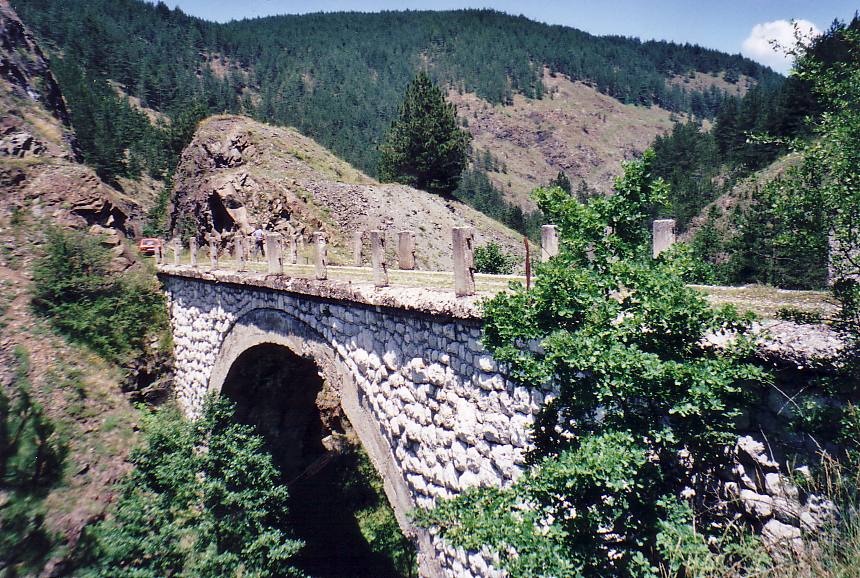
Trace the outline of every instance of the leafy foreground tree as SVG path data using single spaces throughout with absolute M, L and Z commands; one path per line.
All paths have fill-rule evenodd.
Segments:
M 175 409 L 163 409 L 145 416 L 146 444 L 132 453 L 134 469 L 122 483 L 122 494 L 111 517 L 97 525 L 89 535 L 93 564 L 83 573 L 90 576 L 141 577 L 179 576 L 211 577 L 240 576 L 265 578 L 302 575 L 290 563 L 303 544 L 292 538 L 287 526 L 287 488 L 279 483 L 279 476 L 270 456 L 264 449 L 264 441 L 251 427 L 234 422 L 232 405 L 227 401 L 210 399 L 200 420 L 193 422 L 184 420 Z
M 446 102 L 440 89 L 434 84 L 426 73 L 422 71 L 416 76 L 407 89 L 398 119 L 393 122 L 384 143 L 380 148 L 379 175 L 382 182 L 397 182 L 434 193 L 449 194 L 457 189 L 461 173 L 465 167 L 468 159 L 467 150 L 471 137 L 469 133 L 459 128 L 454 106 Z
M 652 207 L 665 199 L 665 185 L 651 175 L 653 155 L 649 150 L 641 161 L 628 163 L 612 197 L 595 198 L 583 205 L 560 188 L 540 189 L 533 193 L 542 211 L 560 228 L 561 254 L 539 268 L 534 288 L 496 296 L 485 305 L 485 344 L 516 381 L 531 389 L 556 388 L 536 422 L 530 469 L 509 489 L 473 489 L 422 514 L 422 523 L 437 526 L 446 540 L 468 549 L 489 548 L 513 576 L 624 576 L 701 575 L 738 563 L 753 568 L 766 564 L 752 538 L 732 531 L 727 514 L 716 508 L 714 473 L 727 464 L 726 446 L 734 441 L 734 421 L 745 402 L 745 382 L 760 382 L 767 378 L 760 369 L 741 361 L 749 343 L 743 336 L 748 324 L 730 308 L 712 310 L 701 294 L 687 287 L 681 274 L 686 269 L 673 258 L 650 259 L 648 227 Z M 739 338 L 731 348 L 720 352 L 702 345 L 705 335 L 725 331 L 737 332 Z M 708 539 L 716 536 L 723 547 L 712 553 Z
M 830 259 L 836 296 L 842 301 L 842 316 L 855 340 L 855 353 L 860 357 L 860 266 L 860 105 L 860 20 L 856 16 L 849 25 L 837 23 L 808 49 L 801 49 L 794 71 L 795 75 L 812 84 L 815 93 L 826 109 L 815 127 L 816 139 L 802 149 L 804 161 L 783 197 L 789 202 L 794 198 L 802 206 L 815 205 L 823 209 L 827 235 L 830 240 Z M 833 43 L 841 48 L 838 58 L 831 61 L 818 57 L 817 47 Z

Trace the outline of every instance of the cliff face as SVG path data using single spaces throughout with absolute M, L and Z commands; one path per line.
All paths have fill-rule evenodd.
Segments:
M 5 0 L 0 0 L 0 197 L 0 214 L 5 215 L 27 210 L 36 219 L 44 219 L 58 225 L 107 234 L 107 242 L 113 245 L 116 269 L 126 268 L 134 262 L 134 256 L 126 250 L 122 241 L 125 235 L 135 232 L 129 217 L 138 211 L 134 202 L 103 182 L 90 168 L 80 164 L 66 104 L 46 58 L 31 34 Z
M 204 232 L 215 231 L 224 241 L 237 231 L 249 233 L 257 226 L 310 240 L 313 231 L 327 232 L 333 263 L 350 263 L 350 240 L 353 232 L 374 229 L 386 231 L 392 250 L 396 231 L 411 230 L 416 233 L 418 267 L 424 269 L 445 269 L 451 266 L 451 227 L 475 226 L 478 244 L 495 241 L 511 253 L 521 254 L 523 245 L 519 234 L 459 202 L 401 185 L 381 184 L 360 172 L 313 141 L 292 129 L 265 125 L 244 117 L 222 116 L 209 119 L 201 124 L 193 140 L 183 153 L 175 178 L 171 223 L 173 234 L 195 234 L 202 240 Z
M 69 146 L 74 147 L 74 138 L 68 130 L 70 126 L 69 115 L 59 87 L 51 71 L 44 55 L 31 34 L 11 8 L 7 0 L 0 0 L 0 75 L 7 84 L 7 88 L 13 97 L 38 102 L 63 126 L 63 138 Z

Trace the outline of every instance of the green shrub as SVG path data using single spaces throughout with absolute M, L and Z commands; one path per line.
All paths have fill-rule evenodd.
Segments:
M 474 250 L 474 265 L 476 272 L 490 274 L 511 274 L 517 261 L 516 257 L 505 253 L 497 243 L 491 241 L 485 245 L 479 246 Z
M 120 362 L 144 352 L 148 339 L 167 330 L 167 316 L 164 298 L 155 278 L 142 272 L 113 273 L 109 271 L 111 254 L 97 238 L 74 231 L 49 229 L 47 251 L 44 257 L 38 260 L 34 269 L 34 304 L 36 311 L 47 317 L 55 328 L 72 339 L 85 344 L 109 360 Z
M 779 320 L 790 321 L 799 324 L 818 324 L 822 323 L 822 316 L 820 312 L 816 311 L 807 311 L 791 306 L 785 306 L 777 309 L 776 316 Z
M 200 421 L 186 421 L 174 408 L 166 408 L 144 416 L 145 444 L 131 454 L 134 470 L 121 482 L 121 495 L 111 516 L 88 532 L 86 539 L 91 563 L 82 574 L 86 576 L 140 577 L 145 576 L 194 576 L 202 578 L 229 576 L 280 577 L 300 575 L 291 562 L 303 543 L 292 538 L 288 527 L 287 488 L 279 482 L 279 474 L 264 446 L 264 442 L 252 427 L 235 423 L 232 405 L 225 400 L 209 400 Z

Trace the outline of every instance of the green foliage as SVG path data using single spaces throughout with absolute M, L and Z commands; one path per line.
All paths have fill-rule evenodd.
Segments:
M 235 423 L 230 402 L 209 399 L 201 420 L 194 422 L 184 420 L 175 409 L 165 408 L 144 416 L 145 445 L 132 453 L 133 470 L 121 483 L 122 493 L 111 516 L 89 532 L 92 562 L 83 575 L 131 577 L 182 575 L 205 577 L 237 576 L 276 577 L 301 575 L 290 562 L 303 545 L 292 537 L 287 525 L 287 488 L 279 483 L 279 475 L 261 439 L 250 426 Z
M 390 562 L 390 569 L 381 568 L 374 569 L 381 574 L 392 568 L 402 577 L 415 576 L 417 567 L 416 550 L 414 544 L 403 535 L 384 491 L 383 482 L 366 453 L 359 447 L 353 447 L 339 457 L 335 466 L 338 470 L 335 476 L 341 484 L 340 491 L 346 502 L 340 506 L 353 512 L 362 535 L 373 553 L 383 557 Z M 366 572 L 370 573 L 371 568 L 364 568 Z
M 52 68 L 65 98 L 69 104 L 70 115 L 83 160 L 94 169 L 106 182 L 115 183 L 118 177 L 139 178 L 144 171 L 158 179 L 165 172 L 168 159 L 165 155 L 163 143 L 164 139 L 162 128 L 152 125 L 146 115 L 132 107 L 128 100 L 120 96 L 105 79 L 89 74 L 67 58 L 54 58 L 52 62 Z
M 155 237 L 166 238 L 169 234 L 168 217 L 167 213 L 169 204 L 173 181 L 171 177 L 167 177 L 160 191 L 152 208 L 148 211 L 142 233 L 144 237 Z
M 824 208 L 818 195 L 820 190 L 816 179 L 810 180 L 803 167 L 792 167 L 780 178 L 772 181 L 754 193 L 750 207 L 740 215 L 737 235 L 728 246 L 731 256 L 730 268 L 739 280 L 795 289 L 809 289 L 821 287 L 825 284 L 827 257 L 827 239 Z M 795 194 L 801 189 L 809 190 L 809 194 Z
M 566 575 L 653 575 L 661 568 L 668 572 L 667 531 L 688 532 L 693 519 L 676 513 L 685 499 L 698 516 L 696 528 L 705 539 L 723 535 L 722 520 L 712 509 L 711 476 L 728 463 L 723 447 L 733 441 L 735 424 L 749 384 L 768 380 L 760 369 L 742 361 L 749 345 L 743 336 L 749 322 L 729 308 L 713 310 L 702 295 L 687 286 L 682 274 L 688 268 L 670 254 L 653 261 L 648 253 L 650 213 L 666 198 L 666 186 L 652 174 L 653 153 L 647 152 L 642 160 L 628 163 L 612 197 L 594 198 L 585 206 L 559 188 L 536 190 L 535 197 L 546 216 L 560 227 L 561 255 L 539 267 L 533 289 L 498 295 L 485 304 L 485 344 L 514 380 L 531 389 L 555 389 L 535 423 L 530 471 L 509 490 L 474 490 L 426 515 L 425 523 L 438 525 L 446 539 L 469 548 L 487 544 L 515 576 Z M 733 330 L 740 335 L 734 347 L 721 353 L 701 346 L 705 334 Z
M 740 576 L 754 576 L 758 574 L 765 574 L 773 569 L 773 561 L 762 546 L 760 539 L 741 524 L 729 524 L 720 535 L 709 536 L 697 529 L 696 514 L 687 503 L 675 502 L 668 505 L 665 518 L 659 522 L 660 531 L 657 536 L 657 548 L 666 561 L 661 570 L 661 575 L 678 576 L 706 576 L 710 578 L 736 578 Z M 715 543 L 709 543 L 708 538 L 714 538 Z
M 100 239 L 80 232 L 49 228 L 46 255 L 36 262 L 34 269 L 34 291 L 33 304 L 38 312 L 48 317 L 53 326 L 71 338 L 85 344 L 108 359 L 121 362 L 144 351 L 149 338 L 166 331 L 167 319 L 164 298 L 154 278 L 143 273 L 129 273 L 119 274 L 109 272 L 110 254 L 100 243 Z
M 804 162 L 800 169 L 802 177 L 787 194 L 801 196 L 806 204 L 820 203 L 825 216 L 825 230 L 833 238 L 832 259 L 836 278 L 846 278 L 860 274 L 860 161 L 860 111 L 857 106 L 860 95 L 860 19 L 856 18 L 849 26 L 837 23 L 808 50 L 803 53 L 795 68 L 795 75 L 809 82 L 825 109 L 815 127 L 816 138 L 803 148 Z M 830 62 L 818 56 L 816 48 L 833 42 L 841 49 L 840 58 Z M 810 183 L 817 185 L 813 191 L 806 188 Z
M 800 324 L 818 324 L 822 322 L 822 316 L 820 312 L 814 311 L 808 311 L 795 307 L 786 306 L 778 309 L 775 316 L 779 319 L 789 321 Z
M 467 162 L 467 148 L 472 136 L 458 127 L 454 106 L 445 101 L 443 94 L 426 73 L 421 71 L 408 87 L 397 119 L 393 122 L 387 134 L 385 142 L 380 148 L 379 175 L 382 182 L 398 182 L 431 192 L 443 194 L 452 193 L 458 186 L 461 173 Z
M 491 241 L 487 244 L 476 247 L 474 251 L 474 265 L 476 272 L 491 274 L 511 274 L 515 265 L 517 260 L 515 256 L 505 253 L 497 243 Z
M 37 573 L 44 565 L 56 546 L 55 539 L 44 526 L 45 508 L 43 500 L 48 491 L 61 481 L 66 448 L 40 404 L 33 400 L 28 376 L 29 360 L 26 351 L 19 347 L 15 351 L 15 374 L 10 387 L 0 387 L 0 497 L 0 574 L 12 576 L 30 572 Z
M 860 20 L 854 18 L 848 25 L 836 22 L 827 33 L 817 38 L 810 47 L 796 46 L 797 63 L 789 79 L 781 85 L 762 83 L 739 100 L 725 101 L 710 132 L 702 132 L 696 125 L 677 125 L 670 136 L 657 138 L 654 147 L 657 152 L 656 172 L 672 184 L 672 211 L 682 227 L 709 202 L 729 189 L 741 178 L 762 167 L 783 153 L 793 149 L 802 154 L 802 161 L 771 182 L 753 192 L 751 204 L 737 215 L 737 235 L 718 243 L 730 259 L 719 258 L 714 244 L 698 244 L 694 253 L 717 266 L 718 277 L 725 282 L 759 282 L 787 288 L 819 288 L 825 284 L 829 237 L 836 241 L 832 247 L 837 277 L 860 272 L 860 263 L 853 251 L 860 233 L 860 202 L 856 185 L 860 163 L 860 116 L 857 112 L 858 86 Z

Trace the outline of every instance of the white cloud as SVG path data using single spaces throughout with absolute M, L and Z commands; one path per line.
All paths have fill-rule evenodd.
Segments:
M 807 42 L 822 33 L 815 24 L 807 20 L 799 19 L 794 21 L 784 20 L 778 20 L 755 25 L 742 45 L 742 54 L 756 61 L 771 67 L 779 72 L 788 72 L 793 62 L 793 57 L 784 53 L 786 49 L 794 47 L 796 43 L 795 34 L 795 25 L 802 38 Z M 779 46 L 774 50 L 773 41 Z

